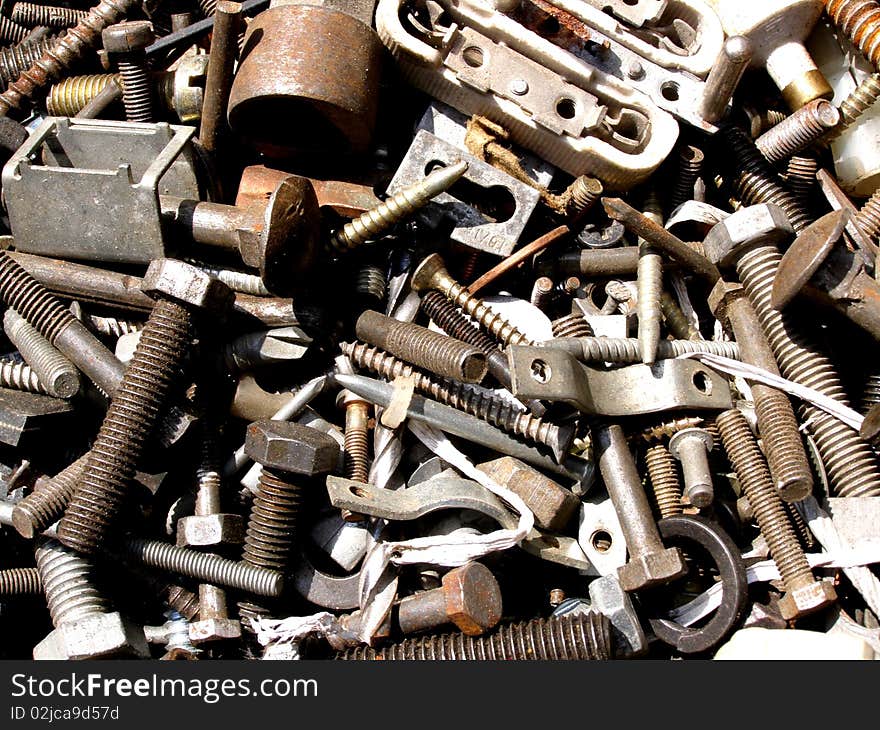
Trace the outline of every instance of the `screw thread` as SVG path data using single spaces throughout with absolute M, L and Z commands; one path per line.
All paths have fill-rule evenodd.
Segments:
M 840 105 L 839 109 L 841 116 L 841 120 L 837 127 L 826 136 L 826 141 L 831 141 L 839 136 L 845 130 L 856 122 L 880 97 L 880 74 L 872 73 L 859 84 Z
M 759 246 L 744 254 L 737 263 L 737 272 L 765 333 L 784 377 L 817 390 L 843 403 L 849 404 L 843 386 L 831 360 L 822 354 L 792 326 L 789 316 L 774 309 L 770 301 L 773 282 L 782 256 L 775 246 Z M 822 459 L 828 471 L 833 491 L 839 496 L 880 496 L 880 470 L 871 447 L 852 429 L 815 406 L 803 403 L 799 409 L 801 419 L 809 421 Z
M 862 206 L 854 217 L 855 224 L 859 226 L 863 233 L 871 239 L 876 240 L 880 234 L 880 189 L 878 189 L 872 195 Z
M 421 308 L 432 321 L 449 336 L 462 341 L 478 349 L 488 356 L 499 351 L 496 343 L 483 332 L 472 325 L 470 321 L 464 317 L 454 304 L 437 291 L 429 291 L 422 296 L 420 304 Z
M 593 337 L 595 333 L 585 316 L 581 313 L 574 313 L 555 319 L 551 323 L 553 337 L 559 339 L 577 337 Z
M 681 430 L 698 427 L 704 427 L 704 419 L 700 417 L 686 416 L 655 424 L 646 428 L 640 433 L 641 438 L 649 443 L 651 442 L 670 437 Z
M 199 8 L 202 14 L 206 18 L 215 15 L 217 0 L 199 0 L 198 3 Z
M 272 296 L 266 288 L 261 278 L 257 275 L 234 270 L 211 266 L 190 258 L 183 258 L 186 262 L 195 266 L 212 277 L 221 281 L 234 291 L 257 296 Z
M 361 267 L 357 273 L 355 283 L 355 293 L 361 297 L 368 298 L 381 302 L 385 299 L 386 291 L 386 284 L 385 271 L 380 267 L 372 264 L 368 264 Z
M 5 87 L 19 78 L 20 74 L 34 64 L 41 56 L 52 48 L 57 39 L 53 38 L 32 42 L 25 42 L 0 50 L 0 85 Z
M 497 397 L 450 380 L 439 380 L 419 371 L 407 363 L 379 349 L 363 343 L 343 343 L 339 346 L 357 368 L 370 370 L 389 380 L 402 376 L 414 376 L 415 388 L 441 403 L 465 412 L 490 423 L 507 432 L 553 447 L 562 441 L 559 426 L 549 423 L 527 411 L 522 411 Z
M 118 68 L 122 80 L 123 100 L 127 121 L 148 123 L 153 121 L 152 101 L 151 97 L 152 93 L 148 75 L 142 54 L 138 54 L 138 59 L 127 58 L 118 60 Z
M 46 101 L 47 112 L 54 116 L 75 116 L 105 88 L 112 83 L 121 83 L 119 74 L 93 74 L 70 77 L 51 86 Z
M 583 175 L 574 180 L 567 190 L 568 198 L 567 212 L 571 215 L 575 214 L 579 215 L 588 212 L 600 198 L 603 192 L 603 187 L 599 179 Z
M 810 224 L 810 215 L 798 203 L 794 196 L 785 190 L 780 183 L 778 176 L 764 156 L 742 130 L 732 126 L 727 126 L 721 131 L 728 148 L 726 158 L 734 168 L 733 184 L 734 192 L 744 205 L 771 203 L 779 206 L 785 212 L 796 231 L 800 232 Z
M 786 175 L 786 181 L 788 188 L 800 204 L 809 209 L 810 197 L 816 182 L 816 177 L 819 167 L 818 160 L 813 157 L 795 155 L 789 160 Z
M 880 372 L 874 372 L 867 377 L 861 399 L 861 412 L 866 415 L 871 408 L 880 402 Z
M 0 387 L 40 394 L 48 394 L 47 390 L 34 371 L 27 363 L 2 359 L 0 363 Z
M 0 252 L 0 296 L 6 304 L 14 309 L 51 342 L 69 325 L 78 322 L 67 308 L 10 257 L 4 252 Z
M 831 129 L 835 128 L 840 120 L 840 112 L 826 99 L 815 99 L 797 110 L 755 140 L 755 145 L 770 163 L 777 163 L 803 150 L 821 138 Z
M 159 299 L 154 307 L 140 337 L 138 345 L 114 397 L 89 456 L 85 471 L 58 528 L 59 539 L 66 545 L 87 554 L 94 553 L 109 533 L 113 522 L 121 509 L 142 454 L 147 440 L 153 432 L 192 338 L 190 312 L 181 305 L 166 299 Z
M 15 505 L 12 514 L 13 527 L 25 538 L 31 539 L 45 530 L 59 519 L 67 507 L 85 467 L 87 458 L 87 453 L 50 479 L 44 478 L 38 479 L 31 493 Z
M 344 438 L 344 465 L 346 478 L 365 483 L 369 480 L 369 456 L 368 429 L 369 405 L 360 401 L 353 401 L 346 405 L 346 414 Z
M 125 335 L 132 334 L 139 332 L 143 329 L 144 325 L 142 322 L 135 322 L 112 317 L 105 317 L 94 315 L 87 315 L 86 322 L 95 333 L 118 339 Z
M 5 16 L 0 16 L 0 40 L 5 44 L 15 43 L 19 45 L 29 32 L 27 28 L 12 19 Z
M 504 346 L 517 345 L 532 345 L 532 341 L 501 315 L 486 304 L 479 298 L 469 293 L 466 288 L 454 282 L 444 294 L 449 300 L 477 322 L 488 333 Z
M 3 328 L 8 338 L 18 349 L 24 360 L 30 365 L 40 381 L 44 384 L 49 395 L 60 398 L 71 398 L 79 391 L 81 385 L 79 372 L 74 365 L 48 342 L 41 334 L 13 309 L 9 307 L 3 315 Z
M 663 318 L 669 330 L 675 338 L 682 340 L 702 340 L 699 330 L 690 322 L 678 304 L 668 292 L 664 291 L 660 297 L 660 306 Z
M 801 548 L 780 497 L 771 482 L 769 470 L 754 436 L 744 415 L 735 408 L 720 414 L 716 421 L 724 447 L 751 507 L 760 530 L 767 542 L 771 555 L 779 570 L 787 591 L 813 582 L 813 576 L 805 555 Z
M 683 493 L 674 458 L 665 444 L 656 442 L 645 451 L 645 459 L 656 510 L 660 518 L 665 518 L 683 513 L 682 497 Z
M 464 258 L 461 265 L 460 277 L 462 281 L 470 282 L 474 280 L 477 269 L 477 267 L 481 260 L 481 251 L 475 250 L 471 250 Z
M 632 363 L 640 361 L 639 341 L 631 338 L 582 337 L 578 339 L 582 350 L 579 358 L 587 362 Z M 657 352 L 658 359 L 674 358 L 687 353 L 709 353 L 733 359 L 740 359 L 738 344 L 731 342 L 719 342 L 703 340 L 661 340 L 658 345 Z
M 22 109 L 25 103 L 33 98 L 37 91 L 64 75 L 68 70 L 90 50 L 96 47 L 101 41 L 101 34 L 104 28 L 119 21 L 133 8 L 140 5 L 138 0 L 101 0 L 75 27 L 71 29 L 13 82 L 9 86 L 0 96 L 0 114 L 6 115 L 12 109 Z
M 183 587 L 171 584 L 162 584 L 156 592 L 160 595 L 164 596 L 164 601 L 171 609 L 176 611 L 192 622 L 199 614 L 200 607 L 199 600 L 199 596 L 195 593 Z
M 876 68 L 880 64 L 880 4 L 872 0 L 825 0 L 826 11 L 833 21 L 840 29 Z
M 678 167 L 676 181 L 670 201 L 673 210 L 682 204 L 694 198 L 694 187 L 701 175 L 705 157 L 703 151 L 692 145 L 682 145 L 679 150 L 677 159 Z
M 128 538 L 124 542 L 125 553 L 145 565 L 199 580 L 201 582 L 219 585 L 258 595 L 275 597 L 282 593 L 284 574 L 246 563 L 227 559 L 215 554 L 190 549 L 154 540 L 148 540 L 137 538 Z
M 10 15 L 12 21 L 27 27 L 34 27 L 39 26 L 51 28 L 65 28 L 76 25 L 88 15 L 87 11 L 77 10 L 69 8 L 43 5 L 27 2 L 16 2 L 12 8 Z
M 36 548 L 35 553 L 37 566 L 53 624 L 57 627 L 63 623 L 98 614 L 107 613 L 110 609 L 108 603 L 98 592 L 91 581 L 92 567 L 85 557 L 64 546 L 55 540 L 47 540 Z
M 546 619 L 540 618 L 501 627 L 491 635 L 475 637 L 457 633 L 413 638 L 379 649 L 361 646 L 337 654 L 336 658 L 342 660 L 548 660 L 602 660 L 612 658 L 610 621 L 601 614 L 591 612 L 585 615 L 563 616 Z
M 13 569 L 0 570 L 0 597 L 5 596 L 28 595 L 41 595 L 43 590 L 39 572 L 37 568 L 15 568 Z

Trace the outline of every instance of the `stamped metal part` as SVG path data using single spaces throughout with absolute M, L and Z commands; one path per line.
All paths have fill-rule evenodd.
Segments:
M 668 6 L 668 0 L 585 0 L 588 4 L 604 12 L 609 12 L 615 17 L 633 26 L 638 27 L 649 23 L 653 23 L 659 20 Z
M 46 119 L 7 163 L 2 172 L 3 196 L 18 251 L 75 259 L 98 260 L 110 263 L 146 263 L 165 256 L 158 195 L 200 199 L 191 144 L 193 127 L 51 117 Z M 53 200 L 52 206 L 42 204 L 44 200 Z
M 599 575 L 616 575 L 618 569 L 626 563 L 627 546 L 614 505 L 608 497 L 600 499 L 593 499 L 582 502 L 579 520 L 578 541 L 586 556 L 591 562 Z
M 701 409 L 724 409 L 731 406 L 730 389 L 725 378 L 700 363 L 685 359 L 663 360 L 651 366 L 638 364 L 606 371 L 581 364 L 574 356 L 564 351 L 541 347 L 511 346 L 508 351 L 512 380 L 512 392 L 520 398 L 567 402 L 583 412 L 613 416 L 623 416 L 686 408 Z
M 376 11 L 377 32 L 398 62 L 404 75 L 413 85 L 465 113 L 485 116 L 505 128 L 516 142 L 572 175 L 590 174 L 601 179 L 609 188 L 633 185 L 652 172 L 669 153 L 679 133 L 674 119 L 641 93 L 522 26 L 519 22 L 480 2 L 432 3 L 435 21 L 404 24 L 403 0 L 381 0 Z M 438 8 L 451 20 L 450 26 L 440 26 Z

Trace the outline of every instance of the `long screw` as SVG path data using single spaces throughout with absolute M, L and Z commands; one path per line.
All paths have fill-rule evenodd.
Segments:
M 638 340 L 631 338 L 582 337 L 568 337 L 561 339 L 557 338 L 543 342 L 544 346 L 559 349 L 564 349 L 585 362 L 634 363 L 640 362 L 640 350 Z M 740 349 L 738 343 L 701 340 L 660 340 L 657 351 L 657 359 L 667 359 L 690 353 L 709 353 L 733 359 L 740 359 Z
M 880 69 L 880 47 L 877 43 L 877 35 L 880 28 L 880 4 L 872 0 L 825 0 L 826 12 L 835 24 L 876 68 Z
M 660 306 L 663 318 L 667 326 L 673 337 L 682 340 L 703 340 L 699 331 L 690 321 L 685 315 L 680 306 L 668 292 L 664 291 L 660 297 Z
M 0 50 L 0 85 L 5 87 L 19 78 L 22 72 L 30 67 L 47 52 L 52 49 L 58 39 L 53 38 L 36 41 L 25 41 L 16 45 Z
M 694 188 L 701 175 L 705 156 L 702 150 L 695 146 L 687 144 L 679 147 L 677 160 L 678 166 L 675 186 L 670 199 L 670 205 L 673 210 L 685 202 L 694 199 Z
M 824 137 L 823 141 L 830 142 L 837 138 L 848 128 L 861 118 L 864 113 L 880 98 L 880 74 L 872 73 L 860 82 L 856 87 L 840 105 L 839 109 L 841 117 L 839 124 Z
M 467 170 L 469 164 L 463 160 L 453 165 L 435 170 L 422 180 L 395 194 L 375 208 L 367 211 L 355 219 L 347 223 L 329 238 L 328 248 L 331 252 L 344 253 L 381 234 L 395 224 L 409 216 L 424 206 L 432 199 L 449 189 Z
M 113 25 L 104 29 L 102 33 L 104 47 L 108 54 L 116 58 L 120 75 L 122 79 L 123 99 L 127 121 L 148 123 L 153 121 L 152 90 L 144 51 L 155 39 L 152 23 L 145 21 L 130 21 Z
M 33 327 L 13 309 L 9 307 L 3 315 L 3 328 L 6 335 L 17 348 L 25 362 L 29 364 L 39 379 L 44 384 L 49 395 L 60 398 L 71 398 L 79 392 L 81 386 L 79 370 Z
M 840 120 L 840 111 L 826 99 L 815 99 L 794 112 L 755 140 L 755 145 L 770 163 L 776 163 L 788 158 L 795 154 L 802 151 L 821 138 L 830 130 L 836 128 Z
M 475 637 L 459 633 L 413 638 L 379 649 L 362 646 L 337 654 L 336 658 L 342 660 L 600 660 L 613 658 L 613 650 L 609 620 L 600 613 L 590 612 L 585 615 L 570 615 L 545 619 L 540 618 L 501 627 L 491 635 Z
M 659 519 L 683 513 L 684 507 L 682 503 L 683 491 L 676 467 L 675 460 L 666 445 L 662 443 L 656 443 L 649 446 L 645 453 L 645 461 L 652 490 L 652 494 Z
M 493 310 L 479 298 L 469 293 L 466 288 L 454 280 L 446 269 L 442 258 L 437 254 L 432 254 L 422 261 L 413 273 L 411 284 L 413 290 L 417 292 L 436 290 L 471 317 L 487 332 L 503 345 L 532 345 L 531 341 L 498 313 Z
M 730 459 L 759 527 L 767 542 L 772 557 L 778 568 L 787 591 L 811 590 L 817 583 L 813 576 L 805 555 L 801 548 L 778 493 L 771 482 L 768 468 L 746 418 L 739 410 L 733 409 L 719 415 L 716 422 L 721 434 L 723 445 Z M 825 582 L 820 582 L 820 592 L 824 592 L 823 600 L 811 606 L 809 610 L 815 610 L 836 599 L 833 588 Z M 788 612 L 783 610 L 784 618 L 793 618 L 802 612 Z
M 86 554 L 93 554 L 110 533 L 113 523 L 122 508 L 148 439 L 154 431 L 173 385 L 180 377 L 180 369 L 193 339 L 193 316 L 197 306 L 173 297 L 177 286 L 189 291 L 214 288 L 218 305 L 229 291 L 224 285 L 183 262 L 161 259 L 152 262 L 145 281 L 157 281 L 157 301 L 141 334 L 138 345 L 128 366 L 89 455 L 86 468 L 58 529 L 59 541 Z M 210 293 L 205 300 L 212 301 Z
M 14 568 L 12 569 L 0 570 L 0 597 L 6 596 L 29 595 L 41 595 L 43 592 L 41 579 L 37 568 Z
M 17 22 L 5 16 L 0 16 L 0 40 L 4 45 L 9 44 L 20 44 L 28 34 L 28 29 Z
M 41 26 L 51 28 L 66 28 L 76 25 L 87 17 L 89 12 L 68 8 L 44 5 L 28 2 L 17 2 L 13 5 L 10 15 L 11 20 L 24 26 L 29 27 Z
M 441 403 L 458 409 L 489 422 L 508 432 L 548 446 L 556 453 L 569 447 L 574 433 L 569 430 L 545 421 L 496 397 L 448 380 L 439 380 L 414 368 L 409 364 L 382 351 L 362 343 L 343 343 L 339 346 L 356 367 L 373 371 L 390 380 L 400 376 L 414 376 L 415 388 Z
M 34 97 L 37 91 L 63 76 L 71 67 L 99 43 L 103 29 L 121 20 L 127 13 L 140 4 L 138 0 L 101 0 L 101 2 L 90 10 L 87 16 L 71 29 L 13 82 L 9 86 L 0 96 L 0 115 L 7 115 L 11 109 L 22 109 L 26 103 Z
M 15 504 L 12 514 L 13 525 L 19 534 L 26 539 L 33 539 L 61 518 L 72 496 L 86 464 L 87 455 L 84 455 L 50 479 L 42 477 L 37 480 L 31 493 Z
M 862 206 L 856 214 L 853 219 L 856 224 L 862 231 L 867 236 L 873 241 L 876 241 L 880 235 L 880 189 L 877 189 L 871 196 Z
M 40 380 L 34 370 L 27 363 L 3 359 L 0 362 L 0 387 L 40 394 L 48 394 L 46 387 Z

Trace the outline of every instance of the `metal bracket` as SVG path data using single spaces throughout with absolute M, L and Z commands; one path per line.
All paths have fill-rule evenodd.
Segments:
M 624 416 L 678 409 L 729 409 L 732 405 L 729 385 L 725 378 L 702 364 L 688 359 L 663 360 L 652 366 L 638 364 L 610 370 L 603 370 L 583 365 L 572 355 L 564 351 L 538 347 L 513 346 L 508 348 L 513 394 L 520 398 L 567 402 L 583 412 L 608 416 Z

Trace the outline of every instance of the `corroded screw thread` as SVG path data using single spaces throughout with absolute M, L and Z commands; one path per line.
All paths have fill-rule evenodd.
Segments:
M 880 74 L 872 73 L 859 84 L 840 105 L 839 109 L 841 117 L 839 124 L 824 137 L 824 141 L 830 142 L 839 137 L 845 130 L 856 122 L 880 97 Z
M 198 616 L 200 608 L 199 595 L 180 586 L 169 584 L 162 584 L 155 593 L 163 597 L 164 602 L 172 609 L 176 611 L 191 621 Z
M 748 105 L 743 105 L 743 111 L 747 115 L 749 122 L 749 126 L 748 130 L 749 136 L 753 139 L 757 138 L 766 131 L 782 121 L 788 116 L 785 112 L 773 109 L 765 109 L 767 108 L 756 109 Z
M 87 315 L 85 320 L 88 326 L 96 333 L 110 337 L 119 338 L 125 335 L 137 333 L 141 331 L 144 326 L 143 322 L 136 322 L 120 319 L 113 317 L 103 317 L 95 315 Z
M 244 272 L 210 266 L 192 259 L 185 258 L 184 260 L 198 268 L 212 277 L 221 281 L 234 291 L 257 296 L 272 296 L 266 288 L 260 276 Z
M 152 90 L 144 61 L 138 60 L 120 59 L 118 63 L 119 72 L 122 80 L 123 100 L 127 121 L 148 123 L 153 121 L 152 101 Z
M 732 182 L 735 194 L 744 205 L 772 203 L 783 209 L 795 230 L 800 232 L 810 224 L 810 215 L 801 207 L 793 196 L 783 188 L 776 173 L 751 139 L 741 130 L 732 126 L 726 126 L 721 132 L 728 148 L 726 158 L 733 167 L 734 173 Z
M 45 387 L 49 395 L 60 398 L 71 398 L 79 392 L 81 386 L 79 370 L 32 326 L 13 309 L 9 307 L 3 315 L 3 328 L 8 338 L 18 349 L 22 357 L 31 367 Z
M 549 277 L 541 276 L 536 279 L 533 285 L 530 297 L 530 304 L 545 312 L 555 297 L 556 292 L 554 282 Z
M 836 107 L 825 99 L 816 99 L 800 108 L 755 140 L 755 145 L 770 163 L 775 163 L 785 159 L 803 150 L 818 140 L 831 129 L 835 128 L 840 120 L 840 113 Z
M 862 206 L 854 217 L 855 222 L 866 236 L 876 241 L 880 233 L 880 189 L 878 189 L 872 195 Z
M 743 255 L 737 263 L 737 272 L 775 355 L 783 376 L 798 383 L 813 388 L 842 403 L 849 404 L 844 389 L 832 361 L 817 350 L 791 324 L 789 316 L 774 309 L 770 301 L 773 282 L 782 256 L 775 246 L 757 246 Z M 809 421 L 821 457 L 828 471 L 833 491 L 838 496 L 880 496 L 880 471 L 871 447 L 852 429 L 815 406 L 803 404 L 798 408 L 802 420 Z
M 424 206 L 433 198 L 449 189 L 466 171 L 468 167 L 467 162 L 462 161 L 453 165 L 435 170 L 422 180 L 395 194 L 375 208 L 365 212 L 355 219 L 345 224 L 343 228 L 332 235 L 328 244 L 329 250 L 341 253 L 350 250 L 379 235 L 398 222 L 411 215 Z
M 87 455 L 84 455 L 50 479 L 46 478 L 38 479 L 32 492 L 13 507 L 12 518 L 13 525 L 23 538 L 32 539 L 60 519 L 72 496 L 86 464 Z
M 579 357 L 586 362 L 633 363 L 640 361 L 639 342 L 634 338 L 582 337 L 578 340 L 582 351 Z M 732 342 L 720 342 L 701 340 L 661 340 L 657 350 L 657 359 L 668 359 L 688 353 L 710 353 L 733 359 L 739 359 L 739 346 Z M 544 344 L 552 347 L 552 340 Z
M 826 11 L 833 21 L 840 29 L 875 67 L 880 67 L 880 4 L 872 0 L 825 0 Z
M 461 633 L 413 638 L 379 649 L 362 646 L 337 654 L 336 658 L 342 660 L 594 660 L 610 659 L 613 651 L 609 620 L 601 614 L 591 612 L 585 615 L 568 615 L 546 619 L 540 618 L 501 627 L 491 635 L 475 637 Z
M 43 593 L 42 584 L 39 572 L 37 568 L 17 568 L 13 569 L 0 570 L 0 597 L 5 596 L 30 595 L 39 595 Z
M 12 21 L 27 27 L 34 27 L 39 26 L 51 28 L 65 28 L 76 25 L 88 15 L 87 11 L 78 10 L 62 7 L 43 5 L 27 2 L 16 2 L 12 8 L 10 15 Z
M 106 87 L 112 83 L 121 84 L 121 77 L 116 74 L 93 74 L 91 75 L 73 76 L 53 85 L 50 89 L 46 102 L 47 112 L 53 116 L 75 116 Z
M 57 39 L 53 38 L 32 42 L 28 41 L 0 50 L 0 85 L 5 87 L 17 79 L 26 70 L 33 65 L 36 61 L 53 47 Z
M 252 505 L 246 533 L 242 560 L 245 564 L 282 573 L 288 569 L 290 552 L 296 538 L 298 520 L 302 499 L 302 488 L 289 480 L 288 475 L 264 468 L 261 472 L 258 492 Z M 268 615 L 269 609 L 250 602 L 239 602 L 239 610 L 244 627 L 249 628 L 249 623 L 245 619 Z
M 147 441 L 154 430 L 192 338 L 191 323 L 192 315 L 184 306 L 167 299 L 158 299 L 142 332 L 136 349 L 107 413 L 89 456 L 86 468 L 58 529 L 59 539 L 66 545 L 87 554 L 95 553 L 111 530 L 113 521 L 121 509 Z
M 593 337 L 595 333 L 585 316 L 581 313 L 573 313 L 556 319 L 551 322 L 552 333 L 554 338 L 589 337 Z
M 692 145 L 683 145 L 679 150 L 677 161 L 678 167 L 676 181 L 670 200 L 671 208 L 674 209 L 685 202 L 694 199 L 694 187 L 701 175 L 705 156 L 702 150 Z
M 371 264 L 365 264 L 357 272 L 355 283 L 355 291 L 358 296 L 365 298 L 369 298 L 380 302 L 384 301 L 386 293 L 386 283 L 385 272 L 381 267 Z
M 582 175 L 574 180 L 568 188 L 566 192 L 568 199 L 567 212 L 571 215 L 581 215 L 589 211 L 599 199 L 604 191 L 602 184 L 598 179 L 586 175 Z
M 767 542 L 771 555 L 779 570 L 787 591 L 813 582 L 813 576 L 805 555 L 800 546 L 777 491 L 772 484 L 768 467 L 745 417 L 739 410 L 731 409 L 719 415 L 716 422 L 720 432 L 724 448 L 736 473 L 759 527 Z
M 35 549 L 35 555 L 37 565 L 53 624 L 57 627 L 63 623 L 98 614 L 107 613 L 110 609 L 108 603 L 98 592 L 91 582 L 92 567 L 85 557 L 64 546 L 55 540 L 47 540 Z
M 343 353 L 348 356 L 356 367 L 373 371 L 390 380 L 400 376 L 414 376 L 416 389 L 427 394 L 433 399 L 487 421 L 506 431 L 552 447 L 560 441 L 559 426 L 547 422 L 527 411 L 522 411 L 501 399 L 450 380 L 439 380 L 414 368 L 407 363 L 381 350 L 363 343 L 342 343 L 340 347 Z
M 165 542 L 135 538 L 128 538 L 123 542 L 124 553 L 145 565 L 196 579 L 201 582 L 219 585 L 262 596 L 276 597 L 282 593 L 284 576 L 280 572 L 261 568 L 244 562 L 229 560 L 218 555 L 176 546 Z
M 811 550 L 815 547 L 816 543 L 815 539 L 808 525 L 794 503 L 787 502 L 783 502 L 786 513 L 794 529 L 800 544 L 804 550 Z
M 664 291 L 661 295 L 660 300 L 660 306 L 663 317 L 667 327 L 674 337 L 681 340 L 702 340 L 699 330 L 688 319 L 678 304 L 668 292 Z
M 786 175 L 786 183 L 788 188 L 802 206 L 809 208 L 811 194 L 816 182 L 816 177 L 819 167 L 818 160 L 813 157 L 795 155 L 789 160 Z
M 869 375 L 865 382 L 861 400 L 861 410 L 864 416 L 875 405 L 880 404 L 880 373 L 876 372 Z
M 645 453 L 645 460 L 655 505 L 659 517 L 663 518 L 683 513 L 682 496 L 683 492 L 674 458 L 665 444 L 657 443 L 648 447 Z
M 28 35 L 28 29 L 25 27 L 5 16 L 0 16 L 0 40 L 4 45 L 12 43 L 16 44 L 20 43 Z
M 51 342 L 69 325 L 77 322 L 71 312 L 63 306 L 60 302 L 9 256 L 4 252 L 0 252 L 0 296 L 6 304 L 14 309 Z
M 461 263 L 460 277 L 462 281 L 472 281 L 475 277 L 477 266 L 481 258 L 481 252 L 477 250 L 471 250 Z
M 345 405 L 344 458 L 345 478 L 365 483 L 369 480 L 369 457 L 368 434 L 369 404 L 363 401 L 353 400 Z
M 0 359 L 0 387 L 47 395 L 47 389 L 40 381 L 36 373 L 27 363 Z
M 666 421 L 647 427 L 640 434 L 641 438 L 650 443 L 650 442 L 670 437 L 681 430 L 697 427 L 704 427 L 704 419 L 700 417 L 687 416 Z
M 434 291 L 428 291 L 421 298 L 420 307 L 431 320 L 449 336 L 467 343 L 480 350 L 490 358 L 490 364 L 493 355 L 501 354 L 495 342 L 486 334 L 472 325 L 451 302 L 438 292 Z
M 198 4 L 201 12 L 204 17 L 210 17 L 215 14 L 216 8 L 217 0 L 199 0 Z
M 0 114 L 5 115 L 12 109 L 21 109 L 28 100 L 32 99 L 36 92 L 53 81 L 60 78 L 79 60 L 90 50 L 96 47 L 100 42 L 103 29 L 119 21 L 133 8 L 140 5 L 138 0 L 101 0 L 101 2 L 90 10 L 87 16 L 71 29 L 13 82 L 9 86 L 0 96 Z

